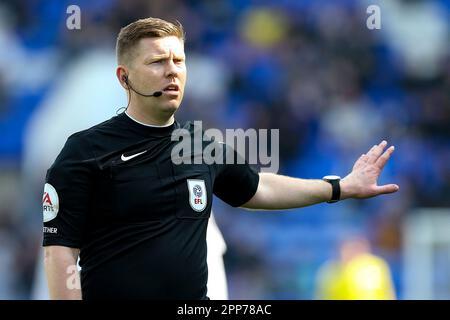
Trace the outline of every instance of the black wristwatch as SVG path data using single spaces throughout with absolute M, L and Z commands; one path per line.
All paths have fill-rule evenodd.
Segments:
M 321 178 L 325 181 L 329 182 L 332 186 L 332 196 L 331 200 L 327 201 L 327 203 L 334 203 L 339 201 L 341 196 L 340 183 L 341 177 L 336 175 L 328 175 Z

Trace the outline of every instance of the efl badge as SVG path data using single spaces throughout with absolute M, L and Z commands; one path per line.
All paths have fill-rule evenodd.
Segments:
M 190 205 L 192 209 L 198 212 L 202 212 L 206 207 L 207 203 L 207 199 L 206 188 L 204 180 L 192 179 L 188 179 L 187 181 L 189 193 L 189 199 Z
M 43 205 L 43 222 L 47 222 L 55 218 L 57 215 L 59 208 L 59 201 L 57 193 L 55 189 L 51 184 L 47 183 L 46 183 L 44 188 L 44 192 L 42 201 Z

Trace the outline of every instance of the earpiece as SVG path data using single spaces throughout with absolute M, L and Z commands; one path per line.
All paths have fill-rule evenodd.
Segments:
M 127 75 L 123 75 L 122 78 L 122 79 L 128 86 L 128 79 Z

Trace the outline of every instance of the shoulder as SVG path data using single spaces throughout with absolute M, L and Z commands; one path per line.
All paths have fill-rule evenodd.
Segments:
M 181 123 L 177 121 L 176 124 L 175 129 L 182 130 L 186 130 L 192 133 L 196 130 L 201 129 L 201 125 L 200 127 L 197 122 L 195 123 L 192 121 L 186 121 L 182 123 Z
M 115 116 L 109 119 L 95 125 L 89 128 L 74 133 L 67 139 L 87 139 L 100 135 L 106 131 L 115 130 L 117 130 L 118 126 L 120 126 L 120 118 L 119 120 L 120 114 L 119 116 Z
M 99 140 L 107 133 L 117 129 L 117 116 L 110 119 L 86 129 L 71 134 L 67 139 L 62 149 L 56 159 L 52 167 L 66 163 L 69 161 L 80 160 L 84 161 L 95 158 L 92 147 L 93 140 Z
M 109 132 L 113 132 L 117 129 L 120 124 L 118 117 L 120 116 L 114 116 L 114 117 L 93 126 L 89 128 L 76 132 L 70 135 L 67 140 L 66 144 L 75 145 L 83 145 L 86 147 L 88 147 L 89 142 L 95 139 L 101 138 L 101 136 L 106 134 Z
M 183 123 L 176 122 L 175 125 L 174 129 L 172 133 L 172 137 L 180 137 L 191 139 L 200 139 L 200 141 L 204 141 L 205 132 L 202 127 L 202 122 L 200 121 L 187 121 Z

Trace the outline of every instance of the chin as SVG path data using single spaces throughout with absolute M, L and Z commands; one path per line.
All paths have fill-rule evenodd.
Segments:
M 180 104 L 177 102 L 170 102 L 166 104 L 162 107 L 162 108 L 164 112 L 172 113 L 172 114 L 178 110 Z

